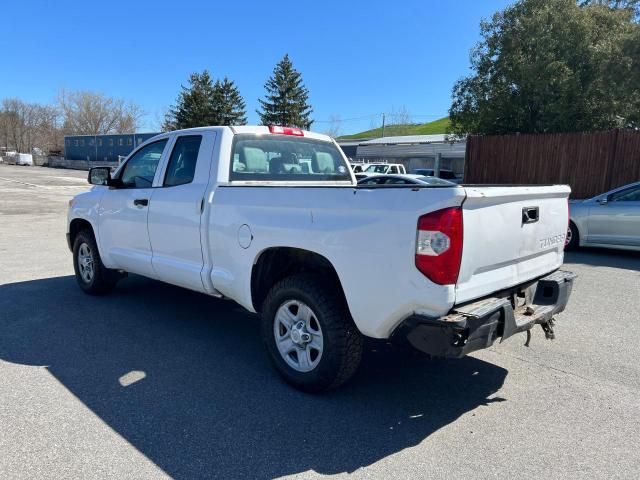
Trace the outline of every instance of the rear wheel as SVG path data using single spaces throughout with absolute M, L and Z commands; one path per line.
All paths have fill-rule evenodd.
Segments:
M 567 231 L 565 242 L 565 250 L 574 250 L 578 248 L 579 244 L 579 233 L 574 223 L 570 221 L 569 227 Z
M 351 378 L 358 368 L 362 356 L 363 338 L 352 320 L 341 293 L 334 287 L 319 276 L 303 274 L 290 277 L 280 281 L 272 288 L 264 302 L 262 313 L 262 335 L 270 357 L 277 370 L 288 383 L 301 390 L 309 392 L 318 392 L 338 387 Z
M 117 271 L 106 268 L 102 263 L 95 239 L 92 232 L 84 230 L 78 233 L 74 241 L 73 252 L 73 257 L 74 269 L 77 282 L 81 289 L 86 293 L 94 295 L 104 294 L 110 292 L 115 286 L 120 276 Z

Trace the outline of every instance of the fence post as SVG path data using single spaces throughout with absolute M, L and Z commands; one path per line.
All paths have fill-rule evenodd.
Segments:
M 609 161 L 607 163 L 605 175 L 605 183 L 603 191 L 607 191 L 613 188 L 615 188 L 612 184 L 613 171 L 616 166 L 617 153 L 618 149 L 618 140 L 620 128 L 616 128 L 613 132 L 613 137 L 612 144 Z
M 472 136 L 467 134 L 465 144 L 465 152 L 463 168 L 463 182 L 468 183 L 469 166 L 470 154 L 471 140 Z

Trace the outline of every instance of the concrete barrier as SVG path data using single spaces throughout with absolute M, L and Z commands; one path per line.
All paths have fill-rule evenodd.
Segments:
M 54 168 L 62 168 L 88 171 L 91 168 L 100 166 L 117 167 L 119 162 L 101 162 L 95 161 L 91 162 L 84 160 L 69 160 L 62 157 L 49 156 L 47 160 L 47 166 Z

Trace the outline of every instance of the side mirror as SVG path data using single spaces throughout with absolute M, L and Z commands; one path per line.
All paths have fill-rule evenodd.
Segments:
M 88 183 L 95 185 L 99 185 L 106 186 L 111 185 L 112 181 L 111 176 L 111 167 L 94 167 L 90 169 L 88 176 Z
M 608 197 L 604 197 L 602 198 L 597 200 L 597 204 L 598 203 L 601 205 L 605 205 L 609 202 Z

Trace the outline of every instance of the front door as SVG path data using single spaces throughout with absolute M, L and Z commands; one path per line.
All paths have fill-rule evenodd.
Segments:
M 151 247 L 147 227 L 147 217 L 153 191 L 152 185 L 167 142 L 166 138 L 142 147 L 130 156 L 116 178 L 120 182 L 118 187 L 110 187 L 101 198 L 99 213 L 99 230 L 100 248 L 105 266 L 155 278 L 151 260 Z

